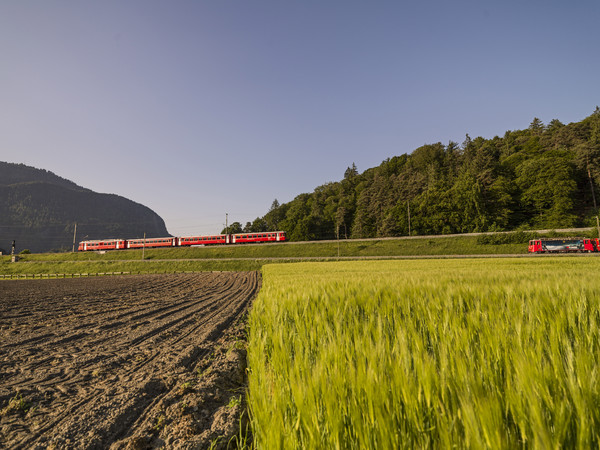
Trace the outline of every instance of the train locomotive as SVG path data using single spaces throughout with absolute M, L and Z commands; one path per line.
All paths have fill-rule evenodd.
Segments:
M 531 253 L 553 253 L 598 252 L 600 251 L 600 240 L 597 238 L 539 238 L 529 241 L 528 252 Z
M 136 239 L 111 239 L 80 241 L 78 247 L 78 251 L 97 251 L 150 248 L 173 247 L 186 247 L 195 246 L 214 245 L 255 243 L 272 242 L 283 242 L 287 239 L 284 231 L 274 231 L 272 232 L 248 233 L 195 236 Z

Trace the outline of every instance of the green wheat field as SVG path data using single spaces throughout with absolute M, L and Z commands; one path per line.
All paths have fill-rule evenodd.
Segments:
M 249 320 L 249 404 L 256 448 L 466 448 L 597 448 L 600 444 L 600 259 L 563 257 L 536 259 L 496 259 L 332 262 L 267 265 L 263 267 L 263 286 Z

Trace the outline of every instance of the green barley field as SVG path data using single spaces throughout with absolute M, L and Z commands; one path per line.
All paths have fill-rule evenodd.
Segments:
M 600 258 L 559 258 L 322 262 L 263 266 L 263 286 L 251 312 L 248 356 L 249 374 L 249 402 L 255 446 L 261 448 L 383 449 L 388 448 L 599 448 L 600 436 Z

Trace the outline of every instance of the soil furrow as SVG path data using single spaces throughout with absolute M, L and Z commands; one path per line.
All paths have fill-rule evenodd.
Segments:
M 0 292 L 0 311 L 4 317 L 0 323 L 0 427 L 0 447 L 106 448 L 111 445 L 117 448 L 129 445 L 148 448 L 164 446 L 184 448 L 235 434 L 240 418 L 241 406 L 228 406 L 228 395 L 243 386 L 245 357 L 243 346 L 237 348 L 244 337 L 242 319 L 260 286 L 258 273 L 204 273 L 180 275 L 157 275 L 55 280 L 33 280 L 3 283 Z

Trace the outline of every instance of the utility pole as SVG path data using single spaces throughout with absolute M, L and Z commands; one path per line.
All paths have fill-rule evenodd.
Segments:
M 225 223 L 226 227 L 225 227 L 226 229 L 226 234 L 229 234 L 228 229 L 228 213 L 226 213 L 226 225 Z
M 411 225 L 410 208 L 410 202 L 408 199 L 407 203 L 408 207 L 408 234 L 410 237 L 411 233 Z
M 143 244 L 142 253 L 142 260 L 146 259 L 145 258 L 145 250 L 146 236 L 146 232 L 144 232 Z
M 338 258 L 340 258 L 340 248 L 339 231 L 339 224 L 338 222 L 336 232 L 337 238 L 337 242 Z
M 596 216 L 597 228 L 598 234 L 599 239 L 600 237 L 600 221 L 598 216 Z
M 588 152 L 587 157 L 587 159 L 586 164 L 588 172 L 588 178 L 590 181 L 590 188 L 592 191 L 592 199 L 594 202 L 594 209 L 597 209 L 596 202 L 596 195 L 594 192 L 594 183 L 592 179 L 592 175 L 590 171 L 590 156 Z
M 73 244 L 72 253 L 74 253 L 75 252 L 76 236 L 77 227 L 77 223 L 75 223 L 74 227 Z

